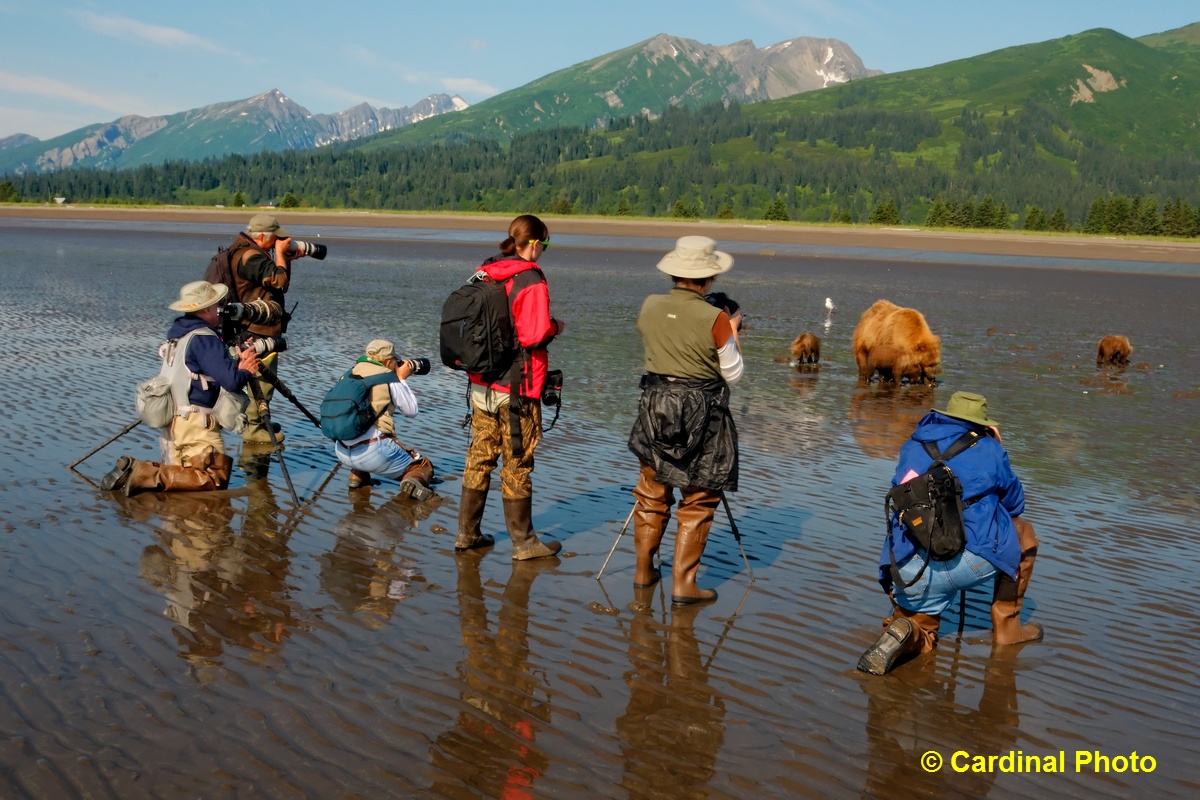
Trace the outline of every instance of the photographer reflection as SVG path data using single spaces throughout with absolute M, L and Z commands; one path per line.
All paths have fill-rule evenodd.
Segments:
M 986 797 L 995 783 L 997 771 L 957 773 L 948 766 L 951 755 L 955 750 L 1001 755 L 1015 750 L 1019 735 L 1018 694 L 1016 684 L 1016 655 L 1020 648 L 995 647 L 984 671 L 982 690 L 977 704 L 964 702 L 963 694 L 978 687 L 977 678 L 959 687 L 957 653 L 953 653 L 950 673 L 945 672 L 946 660 L 925 662 L 886 681 L 862 680 L 859 685 L 867 695 L 866 733 L 869 746 L 869 760 L 862 796 L 876 798 L 907 798 L 917 796 Z M 939 752 L 948 762 L 939 772 L 930 775 L 921 766 L 921 756 L 930 749 Z
M 348 488 L 353 490 L 378 484 L 371 474 L 399 480 L 401 493 L 418 501 L 425 501 L 436 495 L 429 485 L 434 476 L 433 464 L 429 459 L 402 444 L 397 437 L 393 410 L 412 419 L 419 411 L 416 397 L 405 380 L 410 376 L 427 374 L 431 367 L 428 359 L 397 360 L 392 342 L 377 338 L 366 345 L 365 355 L 359 357 L 350 374 L 359 378 L 370 378 L 393 373 L 394 377 L 370 387 L 371 408 L 375 416 L 374 423 L 361 434 L 349 439 L 335 441 L 334 450 L 338 460 L 350 468 Z
M 725 707 L 722 699 L 708 686 L 708 663 L 702 657 L 693 626 L 701 605 L 672 605 L 670 622 L 662 625 L 653 618 L 647 598 L 636 604 L 629 635 L 630 670 L 625 674 L 630 693 L 625 713 L 615 721 L 625 767 L 621 785 L 632 798 L 701 798 L 715 771 L 715 760 L 724 740 Z M 651 593 L 651 589 L 638 589 L 639 600 Z
M 332 550 L 321 557 L 320 587 L 345 613 L 358 614 L 367 627 L 376 629 L 390 618 L 397 604 L 411 596 L 413 580 L 420 580 L 416 562 L 409 557 L 396 557 L 397 530 L 415 528 L 417 522 L 428 517 L 432 510 L 428 504 L 414 504 L 394 498 L 378 508 L 373 504 L 370 489 L 351 494 L 352 510 L 340 519 L 334 528 L 335 542 Z
M 134 513 L 158 514 L 162 525 L 156 533 L 159 543 L 146 548 L 140 560 L 140 576 L 165 596 L 167 604 L 165 615 L 180 625 L 174 629 L 181 657 L 196 665 L 217 664 L 229 643 L 260 654 L 272 654 L 280 650 L 288 630 L 296 624 L 296 607 L 289 594 L 288 577 L 293 554 L 287 543 L 291 532 L 278 523 L 282 514 L 266 480 L 249 484 L 240 534 L 235 534 L 231 523 L 237 515 L 231 496 L 141 495 L 127 502 Z
M 437 774 L 431 793 L 446 797 L 480 796 L 529 799 L 538 795 L 534 785 L 549 766 L 549 759 L 536 743 L 537 729 L 550 723 L 552 707 L 545 698 L 550 692 L 542 669 L 530 664 L 528 628 L 530 591 L 535 577 L 550 564 L 544 561 L 513 561 L 511 576 L 505 588 L 495 633 L 489 632 L 489 622 L 479 568 L 481 553 L 467 552 L 456 556 L 460 632 L 467 656 L 458 664 L 458 679 L 465 685 L 461 693 L 462 707 L 454 727 L 439 736 L 430 751 Z
M 234 286 L 231 301 L 253 307 L 258 303 L 267 305 L 258 312 L 235 321 L 241 339 L 253 337 L 272 340 L 276 348 L 263 356 L 263 365 L 277 373 L 277 353 L 284 349 L 282 336 L 286 331 L 291 316 L 285 312 L 285 295 L 290 286 L 292 260 L 310 255 L 319 260 L 325 257 L 325 246 L 294 241 L 273 215 L 259 214 L 251 218 L 246 232 L 239 232 L 230 245 L 230 266 Z M 269 444 L 271 440 L 251 392 L 251 402 L 247 411 L 249 423 L 243 434 L 243 442 Z M 257 383 L 268 406 L 274 391 L 273 384 L 259 378 Z M 284 435 L 276 430 L 276 437 L 282 442 Z

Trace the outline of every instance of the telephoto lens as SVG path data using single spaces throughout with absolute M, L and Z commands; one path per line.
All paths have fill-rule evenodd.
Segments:
M 405 360 L 411 367 L 411 374 L 416 375 L 424 375 L 429 373 L 431 369 L 431 361 L 427 358 L 413 358 Z
M 312 243 L 299 240 L 293 239 L 288 246 L 287 253 L 294 256 L 302 255 L 311 257 L 317 260 L 325 260 L 327 253 L 327 247 L 319 243 Z

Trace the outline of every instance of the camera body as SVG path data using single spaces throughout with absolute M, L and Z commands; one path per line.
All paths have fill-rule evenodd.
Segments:
M 556 407 L 560 405 L 561 401 L 561 394 L 564 376 L 562 370 L 551 370 L 547 372 L 545 385 L 542 392 L 541 401 L 543 405 L 550 407 Z
M 431 369 L 431 362 L 429 358 L 418 357 L 404 360 L 410 367 L 412 375 L 424 375 L 429 373 Z
M 709 304 L 726 312 L 731 318 L 737 314 L 740 310 L 740 304 L 723 292 L 715 292 L 704 295 L 704 298 Z M 739 320 L 738 325 L 738 331 L 742 331 L 744 316 L 743 314 L 743 320 Z
M 288 255 L 293 257 L 300 256 L 308 256 L 318 260 L 325 260 L 327 253 L 327 248 L 324 244 L 307 242 L 300 240 L 292 239 L 286 251 Z

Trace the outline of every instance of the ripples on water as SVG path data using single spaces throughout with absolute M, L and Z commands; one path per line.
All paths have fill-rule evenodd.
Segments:
M 569 323 L 551 358 L 567 372 L 563 418 L 542 444 L 535 476 L 535 525 L 565 545 L 561 561 L 513 565 L 503 534 L 491 554 L 454 557 L 452 543 L 465 444 L 463 380 L 444 369 L 414 380 L 423 414 L 404 426 L 404 440 L 434 458 L 443 502 L 418 506 L 397 497 L 394 483 L 350 495 L 321 435 L 280 397 L 273 405 L 288 435 L 285 457 L 304 507 L 296 510 L 269 455 L 229 440 L 238 465 L 232 491 L 219 496 L 107 496 L 63 467 L 131 420 L 132 383 L 156 371 L 153 353 L 172 315 L 164 307 L 228 237 L 208 229 L 181 232 L 86 225 L 61 230 L 4 222 L 0 252 L 0 359 L 9 396 L 0 477 L 4 614 L 0 626 L 0 796 L 15 797 L 553 796 L 557 797 L 932 796 L 1192 796 L 1196 789 L 1197 500 L 1196 417 L 1199 389 L 1195 278 L 820 258 L 744 256 L 720 285 L 747 309 L 747 378 L 732 393 L 743 449 L 742 490 L 731 499 L 756 580 L 752 586 L 726 522 L 718 517 L 700 580 L 722 592 L 712 607 L 671 609 L 662 587 L 634 596 L 632 539 L 627 533 L 602 582 L 593 580 L 630 508 L 635 467 L 624 446 L 636 402 L 641 347 L 633 324 L 642 297 L 666 289 L 653 252 L 598 250 L 581 238 L 544 259 L 556 313 Z M 940 652 L 876 680 L 853 671 L 887 605 L 872 579 L 893 455 L 923 412 L 960 388 L 985 392 L 1025 486 L 1043 545 L 1027 603 L 1048 641 L 991 657 L 986 596 L 970 595 L 960 638 L 958 611 L 946 614 Z M 279 375 L 310 409 L 370 338 L 389 337 L 403 354 L 436 356 L 436 320 L 443 298 L 490 250 L 479 245 L 332 237 L 326 262 L 298 261 L 289 302 L 300 303 Z M 848 343 L 858 313 L 880 297 L 921 309 L 943 341 L 945 381 L 938 389 L 859 387 Z M 925 750 L 1068 755 L 1068 775 L 925 774 L 917 759 Z M 1153 775 L 1074 773 L 1074 750 L 1155 756 Z M 155 440 L 139 428 L 79 467 L 94 482 L 121 452 L 152 459 Z M 805 329 L 824 339 L 820 369 L 800 374 L 773 360 Z M 1119 374 L 1095 372 L 1095 343 L 1108 332 L 1130 336 L 1135 364 Z M 487 531 L 504 530 L 499 502 L 484 516 Z M 826 328 L 824 297 L 839 306 Z

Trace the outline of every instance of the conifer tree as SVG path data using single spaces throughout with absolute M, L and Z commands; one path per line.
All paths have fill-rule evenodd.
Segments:
M 1069 230 L 1069 225 L 1063 207 L 1059 204 L 1051 214 L 1046 224 L 1046 229 L 1050 231 L 1059 232 L 1065 232 Z
M 1108 209 L 1108 201 L 1104 198 L 1097 198 L 1092 204 L 1085 219 L 1083 230 L 1084 233 L 1093 234 L 1098 234 L 1107 232 Z
M 782 197 L 778 197 L 767 205 L 763 215 L 763 219 L 769 221 L 787 221 L 791 219 L 785 202 Z
M 1047 221 L 1043 211 L 1038 206 L 1033 206 L 1027 214 L 1024 225 L 1024 230 L 1035 231 L 1047 230 Z

